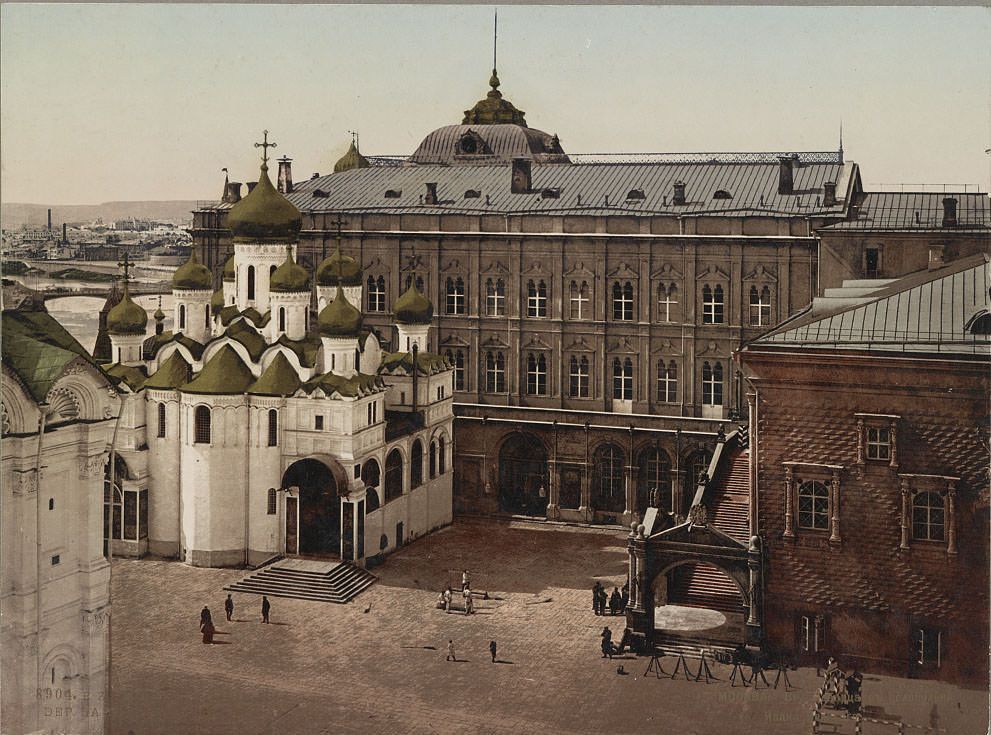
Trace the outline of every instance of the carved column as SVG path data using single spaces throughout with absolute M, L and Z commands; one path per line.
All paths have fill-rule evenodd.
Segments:
M 955 520 L 955 497 L 956 493 L 954 484 L 951 480 L 949 483 L 947 494 L 948 507 L 947 520 L 947 537 L 948 541 L 947 546 L 947 554 L 954 555 L 958 554 L 956 541 Z
M 897 454 L 897 424 L 895 420 L 891 420 L 889 426 L 890 456 L 890 467 L 896 471 L 898 467 Z
M 857 418 L 857 463 L 864 466 L 865 460 L 864 433 L 864 422 L 862 418 Z
M 636 492 L 633 470 L 634 458 L 633 454 L 634 450 L 634 428 L 632 424 L 628 427 L 629 437 L 629 452 L 628 461 L 625 467 L 625 508 L 624 519 L 627 524 L 638 512 L 641 518 L 645 509 L 637 507 Z
M 553 454 L 551 462 L 549 463 L 548 486 L 548 503 L 546 511 L 546 515 L 548 519 L 556 520 L 560 518 L 560 471 L 557 460 L 558 452 L 558 427 L 557 420 L 553 420 Z
M 793 529 L 793 469 L 789 466 L 785 468 L 785 480 L 784 484 L 785 498 L 785 526 L 783 534 L 784 538 L 793 540 L 795 536 Z
M 749 581 L 748 608 L 749 606 L 747 625 L 756 626 L 760 625 L 760 619 L 758 602 L 760 587 L 760 551 L 756 545 L 752 540 L 748 555 Z
M 910 491 L 907 479 L 902 479 L 901 484 L 901 495 L 902 499 L 901 518 L 901 539 L 899 548 L 905 550 L 909 549 L 909 527 L 908 522 L 910 507 Z
M 837 544 L 841 543 L 839 523 L 839 473 L 836 469 L 832 471 L 831 488 L 832 497 L 831 534 L 828 542 Z
M 642 612 L 646 610 L 646 606 L 651 605 L 649 590 L 645 589 L 647 583 L 646 576 L 645 544 L 641 542 L 635 546 L 635 557 L 636 573 L 635 584 L 631 584 L 631 595 L 636 589 L 636 603 L 635 610 Z
M 638 598 L 636 581 L 637 577 L 637 558 L 633 548 L 632 542 L 629 549 L 629 569 L 628 574 L 629 596 L 629 606 L 635 609 L 638 607 L 637 602 Z M 635 533 L 631 532 L 631 541 Z

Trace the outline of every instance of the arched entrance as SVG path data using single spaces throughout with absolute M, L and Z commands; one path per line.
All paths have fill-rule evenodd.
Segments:
M 724 570 L 712 564 L 701 561 L 687 561 L 673 564 L 656 576 L 653 585 L 653 622 L 656 640 L 687 640 L 726 645 L 736 645 L 747 642 L 747 600 L 739 583 Z
M 286 544 L 288 553 L 294 553 L 298 547 L 299 554 L 339 554 L 341 538 L 340 515 L 341 500 L 338 491 L 338 485 L 333 473 L 325 464 L 315 459 L 303 459 L 292 464 L 283 475 L 282 486 L 286 488 L 298 488 L 297 497 L 287 497 L 286 510 Z M 291 544 L 294 536 L 298 544 Z
M 499 506 L 501 511 L 516 514 L 538 516 L 545 516 L 547 504 L 547 455 L 543 444 L 533 436 L 521 433 L 514 433 L 504 443 L 499 455 Z

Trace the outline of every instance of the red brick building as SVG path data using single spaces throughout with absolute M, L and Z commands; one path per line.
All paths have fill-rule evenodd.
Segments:
M 752 385 L 750 460 L 756 526 L 763 546 L 762 634 L 768 647 L 806 664 L 833 655 L 846 667 L 986 685 L 988 677 L 989 493 L 988 413 L 990 332 L 988 256 L 978 255 L 870 287 L 862 281 L 853 288 L 839 289 L 736 353 Z

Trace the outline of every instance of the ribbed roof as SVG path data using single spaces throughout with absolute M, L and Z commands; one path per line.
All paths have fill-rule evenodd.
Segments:
M 209 360 L 201 371 L 191 381 L 180 388 L 181 392 L 203 394 L 224 394 L 228 395 L 244 393 L 254 380 L 250 370 L 233 349 L 229 345 L 225 345 L 220 351 Z
M 564 152 L 557 137 L 542 131 L 513 124 L 463 124 L 444 126 L 433 131 L 425 137 L 416 150 L 406 161 L 411 164 L 438 164 L 452 166 L 467 166 L 508 164 L 515 158 L 525 158 L 537 163 L 567 164 L 571 161 Z
M 311 393 L 318 388 L 324 391 L 328 396 L 336 392 L 345 397 L 356 397 L 373 393 L 385 388 L 384 380 L 380 376 L 357 373 L 352 378 L 345 378 L 332 372 L 319 375 L 304 383 L 302 387 L 306 393 Z
M 879 193 L 868 193 L 856 212 L 855 218 L 823 228 L 826 232 L 839 230 L 955 232 L 968 231 L 989 231 L 991 227 L 991 199 L 987 194 L 969 193 L 919 193 L 903 192 L 895 193 L 883 192 Z M 943 225 L 944 207 L 943 200 L 948 198 L 956 200 L 956 224 L 951 226 Z
M 781 325 L 770 333 L 753 341 L 746 349 L 778 346 L 820 348 L 825 347 L 857 350 L 908 353 L 935 353 L 991 355 L 991 334 L 974 334 L 967 329 L 968 323 L 991 308 L 989 255 L 980 254 L 960 260 L 941 269 L 921 271 L 889 283 L 880 289 L 831 310 L 819 311 L 812 307 Z
M 248 389 L 249 394 L 273 396 L 283 396 L 292 395 L 301 386 L 301 381 L 295 369 L 281 351 L 275 357 L 272 362 L 261 375 Z
M 252 360 L 257 361 L 261 356 L 267 346 L 266 342 L 263 336 L 248 324 L 245 320 L 241 319 L 236 321 L 225 329 L 224 334 L 229 337 L 242 344 L 247 350 Z
M 116 363 L 108 366 L 104 366 L 104 371 L 109 375 L 119 381 L 125 382 L 132 391 L 138 391 L 143 387 L 147 379 L 146 375 L 143 368 Z
M 191 374 L 191 367 L 177 350 L 163 362 L 152 376 L 146 380 L 143 387 L 148 388 L 167 390 L 175 389 L 188 382 Z
M 393 373 L 400 369 L 406 375 L 412 374 L 413 361 L 411 352 L 384 353 L 380 365 L 379 372 Z M 420 374 L 428 375 L 441 372 L 451 367 L 445 357 L 434 353 L 420 351 L 417 355 L 417 366 Z
M 222 277 L 222 281 L 233 281 L 236 279 L 234 258 L 236 257 L 232 254 L 226 261 L 223 268 Z
M 316 363 L 317 356 L 322 343 L 319 337 L 312 332 L 308 332 L 302 340 L 290 340 L 288 336 L 284 333 L 272 344 L 280 344 L 285 346 L 294 352 L 299 359 L 301 365 L 308 367 L 313 367 Z

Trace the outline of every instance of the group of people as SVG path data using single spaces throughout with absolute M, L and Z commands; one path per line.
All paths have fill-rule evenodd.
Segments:
M 595 615 L 604 615 L 608 614 L 615 615 L 620 614 L 625 611 L 628 601 L 628 594 L 629 590 L 628 583 L 624 584 L 621 592 L 616 586 L 611 594 L 607 594 L 605 589 L 598 580 L 593 587 L 593 610 Z
M 217 631 L 212 619 L 212 615 L 206 604 L 201 611 L 200 630 L 202 634 L 202 642 L 205 644 L 213 643 L 213 638 Z M 261 605 L 262 623 L 269 623 L 269 618 L 271 605 L 266 596 L 263 596 Z M 227 621 L 231 621 L 234 610 L 234 604 L 231 593 L 228 595 L 224 603 L 224 607 Z
M 473 594 L 470 585 L 470 576 L 468 570 L 464 569 L 462 576 L 462 589 L 461 593 L 464 601 L 464 611 L 465 615 L 474 614 L 473 603 Z M 452 607 L 453 594 L 450 584 L 439 595 L 436 607 L 439 609 L 444 609 L 446 613 L 451 613 Z
M 449 639 L 448 646 L 448 652 L 445 660 L 448 661 L 458 662 L 455 651 L 455 647 L 452 639 Z M 497 663 L 497 645 L 495 640 L 491 640 L 489 645 L 489 649 L 492 663 Z

